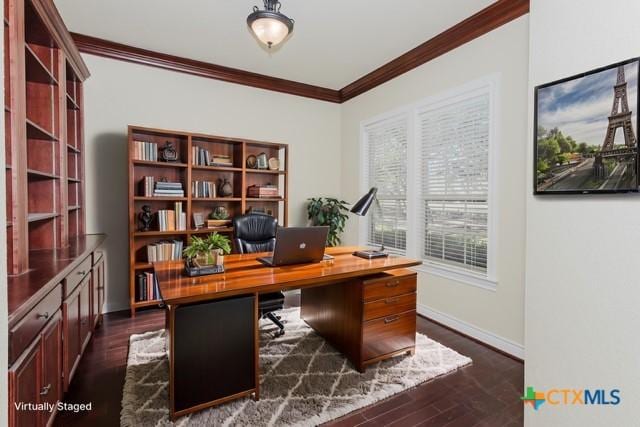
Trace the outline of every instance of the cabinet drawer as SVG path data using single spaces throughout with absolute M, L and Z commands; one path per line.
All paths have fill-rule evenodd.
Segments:
M 61 285 L 59 284 L 48 294 L 30 311 L 26 314 L 24 318 L 9 331 L 9 364 L 13 363 L 17 358 L 37 336 L 37 335 L 47 322 L 57 311 L 60 307 L 62 302 L 62 292 Z
M 92 265 L 92 257 L 93 256 L 89 255 L 75 268 L 69 273 L 65 279 L 64 297 L 65 299 L 70 295 L 71 295 L 80 282 L 83 280 L 86 275 L 90 273 Z
M 413 274 L 402 276 L 398 276 L 390 274 L 383 277 L 365 281 L 363 285 L 363 299 L 366 301 L 372 301 L 411 293 L 416 291 L 416 276 L 414 272 Z
M 401 314 L 397 314 L 378 319 L 365 322 L 363 328 L 363 335 L 362 358 L 365 361 L 390 353 L 415 346 L 416 326 L 416 311 L 412 310 Z
M 414 293 L 397 296 L 389 297 L 379 300 L 368 302 L 364 304 L 363 317 L 365 321 L 402 313 L 407 311 L 416 309 L 416 293 Z

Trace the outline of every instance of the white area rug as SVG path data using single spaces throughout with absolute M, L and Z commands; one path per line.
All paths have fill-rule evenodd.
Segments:
M 260 327 L 260 400 L 256 402 L 248 398 L 238 400 L 183 417 L 174 424 L 181 426 L 313 426 L 339 417 L 471 363 L 470 359 L 418 333 L 415 356 L 401 356 L 369 366 L 365 374 L 358 373 L 345 358 L 319 336 L 300 319 L 298 307 L 279 312 L 286 322 L 286 334 L 278 338 L 270 336 L 274 329 L 270 322 L 262 321 Z M 173 425 L 169 419 L 168 402 L 168 379 L 167 336 L 164 330 L 130 336 L 130 345 L 122 403 L 121 426 L 158 426 Z

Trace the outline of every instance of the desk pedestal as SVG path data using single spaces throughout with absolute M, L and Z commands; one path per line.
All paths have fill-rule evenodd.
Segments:
M 175 306 L 169 306 L 170 348 L 170 397 L 171 413 L 173 419 L 185 414 L 257 392 L 257 324 L 256 320 L 257 306 L 255 295 L 216 300 L 209 302 Z

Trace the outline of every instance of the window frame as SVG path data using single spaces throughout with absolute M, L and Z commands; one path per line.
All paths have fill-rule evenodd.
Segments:
M 406 114 L 408 124 L 407 137 L 407 186 L 406 193 L 407 215 L 407 230 L 419 230 L 419 233 L 408 232 L 406 238 L 406 256 L 423 260 L 423 264 L 414 269 L 465 284 L 495 291 L 498 283 L 496 263 L 497 245 L 497 226 L 499 220 L 497 188 L 500 138 L 500 73 L 494 73 L 455 87 L 413 103 L 363 121 L 360 125 L 360 151 L 361 163 L 360 194 L 364 194 L 368 189 L 368 178 L 365 174 L 368 157 L 368 144 L 365 129 L 372 124 Z M 487 226 L 487 266 L 486 273 L 479 272 L 422 258 L 420 236 L 423 235 L 425 226 L 419 223 L 419 211 L 422 198 L 420 187 L 421 145 L 417 138 L 420 134 L 418 115 L 423 110 L 438 104 L 445 105 L 465 96 L 476 94 L 480 91 L 489 93 L 488 193 L 487 198 L 488 211 Z M 359 241 L 361 245 L 367 245 L 368 236 L 369 218 L 359 220 Z

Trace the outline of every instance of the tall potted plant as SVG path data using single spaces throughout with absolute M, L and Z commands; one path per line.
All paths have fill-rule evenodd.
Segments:
M 204 239 L 197 236 L 192 236 L 191 240 L 191 244 L 184 249 L 183 254 L 189 263 L 194 264 L 201 267 L 215 265 L 223 265 L 224 255 L 231 253 L 231 247 L 229 238 L 221 234 L 214 232 Z
M 313 226 L 329 226 L 327 241 L 327 246 L 338 246 L 341 242 L 340 234 L 344 231 L 346 221 L 348 218 L 348 209 L 345 201 L 332 198 L 326 198 L 321 197 L 317 198 L 310 198 L 307 206 L 308 218 Z

